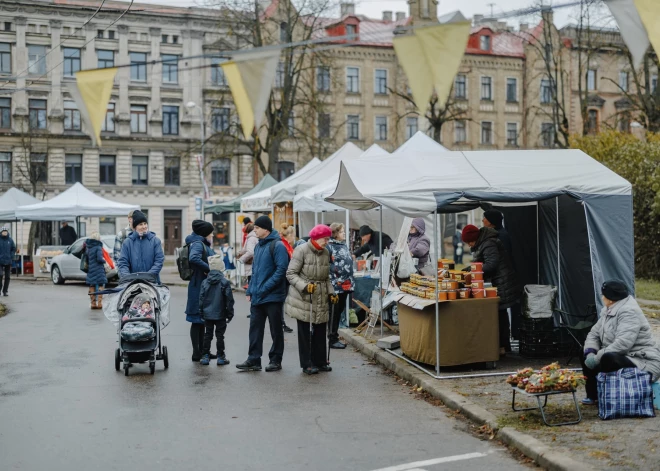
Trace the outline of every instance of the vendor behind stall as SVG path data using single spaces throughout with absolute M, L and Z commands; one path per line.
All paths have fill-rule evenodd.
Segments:
M 387 249 L 394 243 L 388 234 L 382 233 L 383 248 L 380 247 L 380 241 L 381 233 L 377 231 L 373 231 L 369 226 L 364 225 L 360 227 L 359 234 L 363 245 L 353 253 L 353 257 L 356 258 L 361 256 L 370 252 L 376 257 L 380 257 L 383 251 L 382 249 Z
M 429 262 L 430 243 L 430 239 L 425 233 L 425 223 L 423 218 L 415 218 L 412 222 L 407 241 L 409 250 L 412 256 L 413 257 L 418 259 L 417 269 L 420 273 L 424 273 L 423 270 Z

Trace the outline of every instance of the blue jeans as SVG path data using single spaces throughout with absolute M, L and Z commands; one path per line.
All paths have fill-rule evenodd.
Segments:
M 277 363 L 281 364 L 284 350 L 284 335 L 282 322 L 283 320 L 283 302 L 273 302 L 256 305 L 251 305 L 250 312 L 249 347 L 248 360 L 254 364 L 261 365 L 261 359 L 263 352 L 263 341 L 266 319 L 269 323 L 271 336 L 273 343 L 269 353 L 269 358 L 271 362 Z

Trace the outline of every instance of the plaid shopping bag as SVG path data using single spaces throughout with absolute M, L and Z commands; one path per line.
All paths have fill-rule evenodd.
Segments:
M 599 408 L 599 417 L 604 420 L 628 417 L 655 417 L 653 405 L 652 379 L 651 374 L 635 368 L 626 368 L 610 373 L 599 373 L 597 377 Z

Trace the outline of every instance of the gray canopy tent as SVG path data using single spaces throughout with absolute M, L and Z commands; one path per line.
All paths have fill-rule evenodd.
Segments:
M 29 194 L 22 191 L 16 188 L 12 187 L 3 194 L 0 198 L 0 221 L 11 221 L 14 225 L 14 229 L 12 232 L 13 237 L 16 238 L 18 229 L 19 220 L 16 216 L 16 209 L 20 206 L 41 203 L 38 199 Z M 21 220 L 20 254 L 24 256 L 23 243 L 23 236 L 22 231 L 23 225 Z M 23 259 L 21 255 L 20 262 L 21 260 L 21 274 L 23 271 Z
M 268 188 L 278 183 L 276 179 L 269 174 L 265 174 L 267 175 L 259 181 L 252 189 L 241 195 L 231 200 L 219 203 L 205 207 L 205 213 L 213 213 L 217 214 L 234 213 L 241 211 L 241 200 L 246 197 Z

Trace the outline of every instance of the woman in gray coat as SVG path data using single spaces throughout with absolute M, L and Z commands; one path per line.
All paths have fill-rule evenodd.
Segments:
M 605 306 L 598 321 L 593 327 L 587 337 L 584 348 L 583 372 L 587 379 L 586 386 L 587 398 L 581 402 L 588 405 L 596 404 L 598 399 L 596 377 L 599 372 L 613 372 L 623 368 L 634 367 L 652 374 L 652 381 L 656 381 L 660 376 L 660 350 L 652 334 L 649 323 L 635 299 L 630 295 L 625 284 L 615 279 L 602 284 L 602 299 Z
M 329 317 L 329 302 L 338 303 L 338 297 L 335 293 L 329 276 L 330 258 L 329 253 L 326 247 L 331 236 L 331 229 L 324 225 L 317 225 L 310 232 L 310 238 L 309 242 L 300 246 L 295 249 L 287 271 L 287 279 L 290 284 L 285 304 L 285 312 L 291 317 L 297 320 L 300 363 L 304 373 L 311 375 L 323 371 L 329 372 L 333 369 L 327 364 L 325 343 L 326 327 Z

